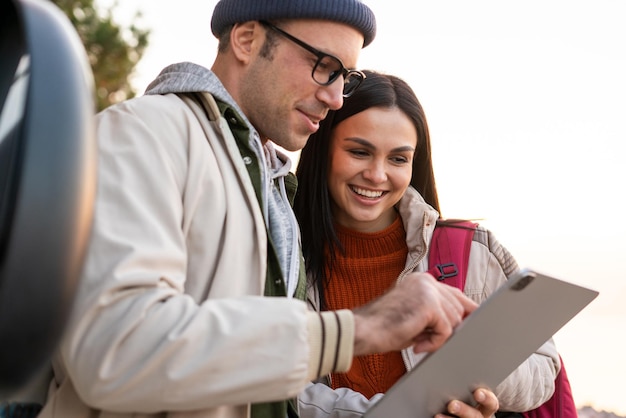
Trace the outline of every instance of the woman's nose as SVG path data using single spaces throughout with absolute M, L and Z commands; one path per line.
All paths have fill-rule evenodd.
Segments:
M 385 168 L 384 163 L 378 161 L 374 161 L 363 171 L 363 177 L 369 181 L 373 183 L 378 184 L 383 182 L 387 180 L 387 177 Z

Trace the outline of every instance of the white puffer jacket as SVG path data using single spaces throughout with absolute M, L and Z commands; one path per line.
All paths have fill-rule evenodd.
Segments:
M 554 392 L 554 380 L 560 368 L 560 362 L 554 342 L 550 340 L 522 364 L 494 390 L 499 400 L 501 410 L 512 411 L 525 411 L 533 409 L 548 400 Z M 520 268 L 512 256 L 495 238 L 491 232 L 479 226 L 472 243 L 464 293 L 477 303 L 481 303 L 513 274 Z M 428 258 L 429 244 L 439 215 L 414 189 L 410 188 L 397 206 L 405 228 L 409 252 L 404 271 L 398 276 L 399 281 L 409 272 L 428 270 Z M 359 393 L 346 389 L 333 390 L 323 383 L 311 383 L 299 399 L 302 418 L 358 418 L 376 401 L 383 395 L 379 394 L 368 400 Z M 414 367 L 426 354 L 414 354 L 412 350 L 408 349 L 402 352 L 407 369 Z M 318 309 L 319 299 L 316 286 L 309 286 L 309 304 L 312 309 Z

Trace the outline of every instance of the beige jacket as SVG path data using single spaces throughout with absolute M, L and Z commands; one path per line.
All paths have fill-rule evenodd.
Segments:
M 107 109 L 96 118 L 99 147 L 99 178 L 94 229 L 72 319 L 54 361 L 55 373 L 41 418 L 205 417 L 249 417 L 250 403 L 286 399 L 296 396 L 317 373 L 322 351 L 337 347 L 337 335 L 327 332 L 324 346 L 321 340 L 321 321 L 328 319 L 308 310 L 304 302 L 288 298 L 262 298 L 265 279 L 267 242 L 265 224 L 250 178 L 230 130 L 211 95 L 202 95 L 203 107 L 187 97 L 171 94 L 140 97 Z M 341 312 L 343 334 L 339 356 L 340 370 L 349 367 L 352 358 L 353 318 L 349 311 Z M 326 374 L 330 371 L 332 359 L 321 365 Z

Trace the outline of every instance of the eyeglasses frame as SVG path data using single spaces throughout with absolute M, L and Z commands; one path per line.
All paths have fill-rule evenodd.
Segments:
M 356 75 L 359 81 L 352 91 L 343 94 L 344 99 L 351 96 L 358 88 L 366 76 L 362 71 L 354 69 L 347 69 L 339 58 L 333 55 L 321 51 L 265 20 L 262 20 L 258 22 L 271 29 L 316 56 L 317 60 L 311 72 L 311 76 L 316 83 L 323 86 L 328 86 L 337 80 L 342 75 L 345 82 L 349 76 Z M 335 75 L 331 75 L 328 81 L 323 83 L 317 80 L 314 76 L 316 70 L 321 61 L 327 57 L 335 60 L 340 64 L 341 68 Z

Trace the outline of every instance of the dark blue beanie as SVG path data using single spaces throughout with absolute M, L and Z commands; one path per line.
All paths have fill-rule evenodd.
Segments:
M 347 24 L 356 28 L 364 35 L 364 47 L 371 43 L 376 33 L 376 24 L 375 17 L 371 9 L 358 0 L 220 0 L 215 7 L 211 23 L 212 32 L 217 38 L 224 29 L 233 24 L 249 21 L 285 19 L 317 19 L 328 20 Z

